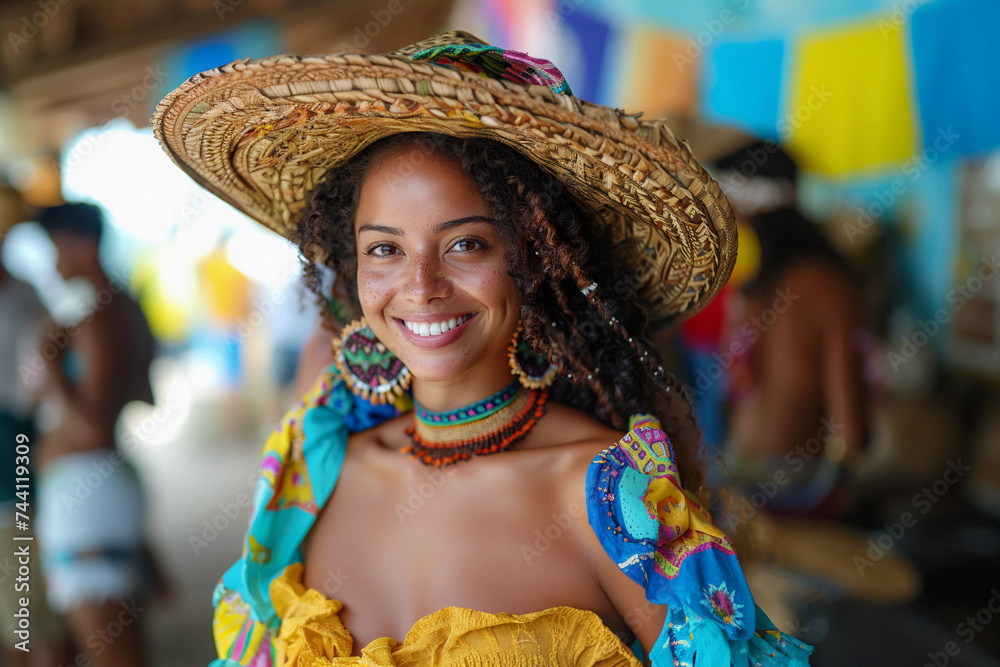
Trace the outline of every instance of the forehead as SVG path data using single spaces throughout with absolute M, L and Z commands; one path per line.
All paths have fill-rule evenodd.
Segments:
M 370 223 L 381 224 L 429 224 L 471 215 L 489 216 L 490 209 L 469 177 L 455 161 L 432 152 L 420 145 L 407 145 L 391 149 L 376 158 L 361 184 L 355 227 Z

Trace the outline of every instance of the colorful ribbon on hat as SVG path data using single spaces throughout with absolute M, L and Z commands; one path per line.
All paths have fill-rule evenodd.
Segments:
M 524 85 L 543 85 L 549 87 L 554 93 L 572 95 L 569 85 L 560 70 L 549 61 L 533 57 L 525 53 L 480 43 L 446 44 L 423 49 L 410 55 L 410 59 L 418 61 L 429 62 L 454 69 L 472 72 L 488 78 L 509 80 Z

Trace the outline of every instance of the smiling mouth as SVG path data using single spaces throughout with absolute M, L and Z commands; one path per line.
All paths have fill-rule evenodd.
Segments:
M 451 330 L 463 324 L 473 317 L 475 313 L 469 313 L 456 318 L 451 318 L 437 322 L 409 322 L 404 320 L 400 320 L 406 328 L 416 335 L 422 337 L 433 336 L 441 334 Z

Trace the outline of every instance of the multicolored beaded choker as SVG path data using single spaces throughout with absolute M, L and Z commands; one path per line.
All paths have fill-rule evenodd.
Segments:
M 400 450 L 428 465 L 444 466 L 469 458 L 472 454 L 487 455 L 502 451 L 524 436 L 544 414 L 548 393 L 545 389 L 524 389 L 517 380 L 499 392 L 471 405 L 445 412 L 434 412 L 421 407 L 414 400 L 414 422 L 407 430 L 414 443 Z

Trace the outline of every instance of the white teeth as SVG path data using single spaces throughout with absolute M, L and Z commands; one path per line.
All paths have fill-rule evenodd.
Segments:
M 404 325 L 412 332 L 419 336 L 429 336 L 438 335 L 448 331 L 465 322 L 472 317 L 470 315 L 464 315 L 457 318 L 452 318 L 445 321 L 429 323 L 425 322 L 408 322 L 404 320 Z

